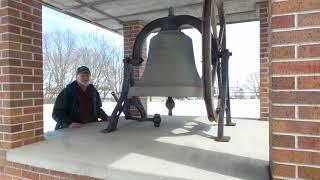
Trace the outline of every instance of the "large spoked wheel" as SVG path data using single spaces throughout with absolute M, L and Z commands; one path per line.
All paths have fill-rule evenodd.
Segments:
M 203 56 L 203 75 L 204 93 L 204 97 L 207 110 L 208 119 L 211 121 L 217 121 L 218 117 L 218 113 L 225 108 L 221 107 L 224 106 L 222 92 L 223 94 L 224 90 L 222 86 L 221 59 L 221 54 L 222 50 L 226 48 L 225 37 L 225 26 L 223 10 L 223 5 L 222 1 L 206 0 L 204 1 L 203 22 L 202 26 Z M 216 7 L 219 9 L 218 14 L 220 22 L 220 31 L 218 36 L 217 28 L 217 24 L 215 8 Z M 214 104 L 214 97 L 217 97 L 216 103 L 217 105 L 216 110 Z
M 204 0 L 203 19 L 202 29 L 203 55 L 203 76 L 204 98 L 208 117 L 209 121 L 218 121 L 218 134 L 217 141 L 228 141 L 229 138 L 223 136 L 224 117 L 225 111 L 227 116 L 227 124 L 231 121 L 230 110 L 228 74 L 228 60 L 231 53 L 226 49 L 226 28 L 223 5 L 223 0 Z M 216 15 L 218 15 L 220 28 L 218 34 L 217 27 L 217 22 Z M 215 7 L 218 11 L 216 14 Z

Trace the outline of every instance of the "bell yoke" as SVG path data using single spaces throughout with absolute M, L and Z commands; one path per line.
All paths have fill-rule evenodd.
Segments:
M 203 22 L 198 18 L 187 15 L 174 16 L 173 8 L 169 8 L 169 16 L 155 20 L 146 25 L 138 35 L 134 43 L 132 57 L 126 57 L 124 60 L 124 78 L 120 97 L 117 97 L 114 93 L 112 94 L 117 102 L 117 104 L 110 117 L 108 127 L 101 132 L 111 132 L 116 130 L 120 114 L 123 112 L 126 119 L 132 119 L 142 121 L 152 121 L 155 127 L 159 127 L 161 122 L 161 118 L 159 114 L 155 114 L 153 118 L 149 118 L 138 96 L 154 96 L 167 97 L 166 106 L 169 111 L 168 115 L 172 115 L 172 110 L 175 105 L 172 97 L 204 97 L 208 114 L 209 121 L 218 121 L 218 132 L 217 141 L 229 141 L 229 137 L 223 136 L 224 118 L 224 114 L 226 111 L 226 125 L 233 126 L 236 124 L 231 122 L 230 100 L 229 98 L 228 61 L 231 54 L 226 48 L 225 41 L 225 26 L 223 12 L 219 9 L 223 8 L 222 2 L 217 2 L 220 21 L 220 32 L 218 38 L 214 30 L 205 31 L 205 28 L 211 28 L 211 24 L 215 24 L 215 20 L 211 21 L 211 14 L 214 13 L 214 3 L 210 0 L 204 4 Z M 203 78 L 201 79 L 197 71 L 194 58 L 192 39 L 180 31 L 186 25 L 192 26 L 202 33 L 203 43 Z M 140 66 L 144 60 L 142 57 L 142 48 L 147 37 L 156 30 L 160 30 L 159 33 L 150 40 L 149 52 L 144 72 L 140 80 L 134 80 L 133 71 L 133 66 Z M 214 109 L 213 100 L 213 95 L 207 92 L 212 92 L 215 79 L 217 79 L 218 100 L 216 109 Z M 133 117 L 130 111 L 130 106 L 136 107 L 140 114 L 139 118 Z

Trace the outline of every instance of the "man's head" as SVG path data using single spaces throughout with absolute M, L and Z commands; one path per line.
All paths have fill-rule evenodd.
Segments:
M 89 68 L 85 66 L 80 66 L 82 67 L 77 68 L 76 75 L 76 79 L 78 83 L 86 87 L 89 85 L 90 81 L 90 76 L 91 74 Z

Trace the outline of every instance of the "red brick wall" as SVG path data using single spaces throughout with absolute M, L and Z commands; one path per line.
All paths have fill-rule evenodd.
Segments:
M 37 0 L 22 0 L 18 1 L 8 0 L 1 0 L 0 19 L 0 33 L 1 37 L 0 44 L 1 57 L 0 62 L 0 120 L 0 148 L 3 152 L 4 150 L 36 142 L 43 139 L 43 94 L 42 90 L 43 86 L 42 55 L 42 30 L 41 3 Z
M 77 179 L 88 180 L 92 180 L 93 178 L 69 174 L 56 171 L 38 168 L 6 161 L 6 151 L 9 149 L 37 142 L 43 140 L 43 94 L 42 90 L 43 86 L 42 51 L 42 11 L 41 0 L 0 0 L 0 52 L 0 124 L 0 180 L 18 180 L 22 179 L 43 180 Z
M 82 176 L 71 174 L 61 172 L 57 171 L 40 168 L 35 167 L 27 165 L 9 162 L 7 162 L 5 167 L 1 167 L 0 170 L 0 179 L 3 180 L 24 180 L 28 179 L 33 180 L 98 180 L 98 179 L 86 176 Z
M 269 80 L 269 54 L 270 50 L 269 45 L 269 38 L 268 33 L 269 29 L 269 11 L 268 2 L 263 2 L 258 4 L 259 8 L 260 28 L 260 119 L 264 121 L 268 121 L 269 111 Z
M 141 21 L 131 21 L 123 24 L 124 47 L 124 57 L 131 57 L 132 55 L 133 46 L 135 41 L 136 37 L 143 28 L 144 27 L 144 23 Z M 147 58 L 146 46 L 144 46 L 142 51 L 143 59 L 145 60 L 141 67 L 134 67 L 134 75 L 135 79 L 139 79 L 142 76 Z M 141 100 L 145 108 L 145 109 L 147 113 L 147 97 L 140 97 Z M 133 115 L 135 116 L 138 115 L 138 111 L 134 108 L 131 109 Z
M 270 77 L 272 78 L 270 99 L 271 111 L 270 115 L 271 141 L 271 150 L 270 154 L 273 177 L 276 179 L 320 179 L 320 75 L 320 0 L 287 0 L 285 1 L 272 1 L 272 37 L 271 70 Z

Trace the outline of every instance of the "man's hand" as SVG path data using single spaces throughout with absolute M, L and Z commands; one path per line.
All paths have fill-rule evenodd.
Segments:
M 81 124 L 79 123 L 71 123 L 69 126 L 69 128 L 80 128 L 81 126 Z

